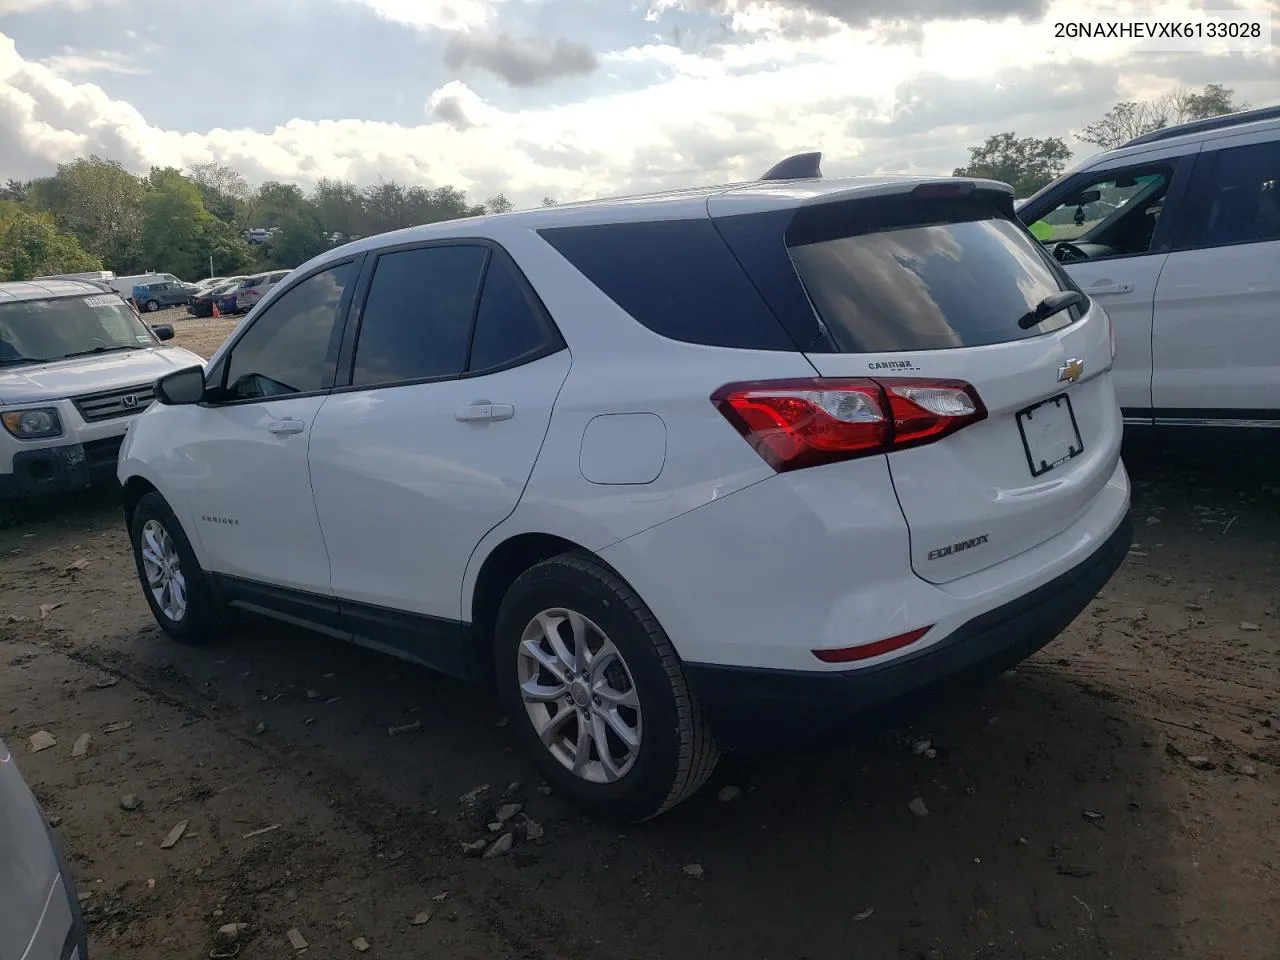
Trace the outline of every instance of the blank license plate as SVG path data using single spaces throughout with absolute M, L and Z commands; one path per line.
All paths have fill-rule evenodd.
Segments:
M 1016 416 L 1032 477 L 1038 477 L 1082 453 L 1084 448 L 1069 396 L 1062 394 L 1021 411 Z

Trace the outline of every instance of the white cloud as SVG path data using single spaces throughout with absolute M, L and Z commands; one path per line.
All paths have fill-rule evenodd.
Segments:
M 85 9 L 89 7 L 117 3 L 119 0 L 0 0 L 0 17 L 7 14 L 28 12 L 42 7 L 63 6 L 72 9 Z
M 151 72 L 147 67 L 141 64 L 136 56 L 112 51 L 82 51 L 66 48 L 64 52 L 44 59 L 41 63 L 55 74 L 64 77 L 73 77 L 95 74 L 146 75 Z
M 923 22 L 912 45 L 885 42 L 884 33 L 839 22 L 797 37 L 783 19 L 718 48 L 714 56 L 698 56 L 670 44 L 652 43 L 603 54 L 599 71 L 603 93 L 548 106 L 504 110 L 458 79 L 441 85 L 424 103 L 424 122 L 411 126 L 354 119 L 290 120 L 269 131 L 242 129 L 189 132 L 161 129 L 93 83 L 77 82 L 44 64 L 24 60 L 10 40 L 0 33 L 0 177 L 43 175 L 56 163 L 96 151 L 141 171 L 151 164 L 185 166 L 215 157 L 254 180 L 283 179 L 308 184 L 325 175 L 370 183 L 380 178 L 463 188 L 478 198 L 502 191 L 519 202 L 535 205 L 547 193 L 563 200 L 755 177 L 787 153 L 820 148 L 828 175 L 897 171 L 943 173 L 967 160 L 966 148 L 993 133 L 1012 130 L 1021 136 L 1065 135 L 1101 115 L 1118 98 L 1151 96 L 1183 83 L 1222 82 L 1258 106 L 1280 94 L 1280 60 L 1275 53 L 1233 57 L 1132 55 L 1087 45 L 1046 53 L 1047 23 Z M 417 16 L 429 5 L 400 0 L 357 0 L 384 8 L 384 16 Z M 1047 17 L 1089 9 L 1079 0 L 1061 0 Z M 503 0 L 466 0 L 472 19 Z M 618 91 L 639 74 L 653 78 L 640 88 Z M 463 0 L 434 0 L 435 6 L 461 9 Z
M 366 6 L 385 19 L 423 29 L 464 30 L 485 26 L 492 21 L 502 0 L 347 0 Z M 18 2 L 39 2 L 39 0 L 18 0 Z

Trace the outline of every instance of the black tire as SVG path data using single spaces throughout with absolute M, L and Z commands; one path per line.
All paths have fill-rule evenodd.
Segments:
M 150 300 L 145 303 L 145 310 L 148 312 L 156 312 L 159 310 L 160 306 L 158 302 L 154 300 Z
M 687 682 L 679 659 L 663 628 L 634 590 L 601 561 L 583 551 L 556 556 L 529 569 L 514 582 L 501 603 L 495 629 L 495 671 L 498 693 L 514 730 L 555 792 L 602 816 L 636 822 L 656 817 L 696 792 L 713 773 L 720 756 L 704 714 Z M 631 675 L 643 718 L 639 749 L 633 765 L 620 779 L 607 783 L 588 782 L 564 766 L 541 741 L 520 695 L 518 661 L 523 630 L 538 614 L 553 607 L 578 612 L 598 626 L 620 652 Z
M 198 644 L 218 638 L 225 625 L 225 611 L 215 595 L 207 576 L 201 568 L 181 525 L 164 498 L 154 490 L 140 498 L 134 510 L 130 525 L 130 533 L 135 565 L 144 596 L 159 626 L 176 641 L 188 644 Z M 149 522 L 156 522 L 167 533 L 175 548 L 186 589 L 186 610 L 176 619 L 169 616 L 157 601 L 149 585 L 142 554 L 143 532 Z

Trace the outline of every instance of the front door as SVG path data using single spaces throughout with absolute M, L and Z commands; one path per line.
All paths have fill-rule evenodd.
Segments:
M 1221 138 L 1206 144 L 1197 161 L 1183 229 L 1179 230 L 1155 294 L 1153 402 L 1157 424 L 1280 428 L 1280 142 L 1272 131 Z
M 1128 158 L 1076 175 L 1051 192 L 1022 207 L 1017 214 L 1054 255 L 1081 289 L 1105 308 L 1115 329 L 1117 356 L 1113 375 L 1117 398 L 1128 419 L 1149 422 L 1151 405 L 1153 316 L 1156 286 L 1166 265 L 1167 238 L 1161 228 L 1166 200 L 1187 176 L 1187 162 L 1178 156 L 1144 157 L 1139 161 Z
M 419 618 L 400 635 L 405 651 L 449 670 L 436 649 L 412 649 L 413 643 L 430 643 L 431 621 L 456 623 L 467 616 L 461 609 L 462 580 L 467 562 L 482 537 L 514 511 L 542 446 L 556 396 L 571 366 L 568 351 L 511 260 L 499 250 L 480 244 L 441 244 L 382 253 L 375 265 L 351 361 L 350 388 L 337 390 L 318 414 L 311 441 L 312 480 L 323 533 L 332 558 L 332 586 L 362 639 L 361 619 L 388 622 L 375 608 Z
M 342 313 L 357 275 L 355 263 L 349 262 L 318 272 L 296 284 L 239 335 L 214 373 L 214 403 L 193 409 L 192 439 L 180 444 L 173 459 L 188 475 L 174 487 L 187 490 L 189 514 L 193 517 L 211 571 L 265 584 L 322 594 L 330 593 L 329 560 L 312 497 L 307 451 L 315 419 L 325 403 L 333 382 Z

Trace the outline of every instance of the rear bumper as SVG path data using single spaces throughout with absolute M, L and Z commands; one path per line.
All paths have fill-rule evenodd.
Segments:
M 1084 610 L 1125 559 L 1133 536 L 1131 517 L 1127 514 L 1113 533 L 1077 565 L 1018 598 L 983 613 L 917 654 L 906 654 L 874 666 L 849 671 L 819 672 L 749 668 L 687 663 L 685 673 L 708 716 L 721 749 L 735 753 L 759 753 L 815 744 L 845 735 L 870 719 L 892 716 L 968 682 L 994 676 L 1014 666 L 1053 640 Z

